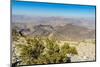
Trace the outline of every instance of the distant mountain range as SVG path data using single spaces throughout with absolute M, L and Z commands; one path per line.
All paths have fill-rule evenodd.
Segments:
M 41 24 L 46 25 L 58 26 L 61 25 L 59 26 L 63 25 L 62 26 L 70 23 L 74 25 L 86 27 L 91 29 L 95 29 L 95 18 L 75 18 L 61 17 L 57 17 L 51 16 L 53 17 L 47 17 L 35 16 L 31 16 L 17 15 L 13 15 L 12 18 L 12 23 L 31 23 L 35 25 Z

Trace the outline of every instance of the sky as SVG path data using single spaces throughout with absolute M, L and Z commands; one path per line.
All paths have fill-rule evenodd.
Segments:
M 12 0 L 12 14 L 15 15 L 21 15 L 36 16 L 57 16 L 72 17 L 95 17 L 95 6 L 85 6 L 79 5 L 65 4 L 53 4 L 47 3 L 33 2 L 18 2 L 20 1 L 15 2 L 15 0 Z

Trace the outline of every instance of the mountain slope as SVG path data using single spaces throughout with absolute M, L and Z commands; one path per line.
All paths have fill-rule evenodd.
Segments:
M 28 36 L 32 35 L 30 36 L 42 36 L 55 38 L 59 40 L 79 40 L 90 39 L 94 39 L 95 37 L 95 30 L 89 29 L 84 27 L 71 24 L 66 24 L 62 26 L 58 26 L 46 25 L 38 24 L 40 25 L 30 25 L 29 27 L 27 23 L 25 26 L 25 22 L 24 24 L 20 24 L 19 28 L 18 28 L 21 33 L 26 36 L 28 35 Z M 18 27 L 18 24 L 17 25 Z

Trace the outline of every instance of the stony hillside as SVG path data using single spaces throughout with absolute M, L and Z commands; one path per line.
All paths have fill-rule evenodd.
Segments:
M 12 24 L 13 29 L 17 28 L 16 29 L 17 31 L 23 35 L 25 36 L 29 35 L 27 36 L 40 36 L 53 37 L 59 40 L 78 40 L 91 39 L 95 39 L 95 30 L 93 29 L 89 29 L 85 27 L 75 25 L 71 24 L 67 24 L 62 26 L 57 26 L 47 25 L 43 25 L 41 24 L 37 25 L 25 23 L 21 23 L 19 24 L 16 23 Z

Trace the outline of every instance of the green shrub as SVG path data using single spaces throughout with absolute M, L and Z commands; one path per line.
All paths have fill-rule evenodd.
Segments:
M 18 57 L 22 60 L 22 64 L 42 64 L 57 63 L 63 63 L 67 62 L 68 56 L 67 58 L 67 54 L 73 54 L 73 55 L 77 54 L 77 51 L 75 47 L 68 46 L 71 44 L 65 43 L 60 48 L 59 44 L 58 44 L 56 39 L 51 39 L 47 38 L 43 39 L 39 37 L 27 37 L 25 38 L 27 42 L 27 44 L 20 44 L 16 46 L 17 48 L 20 52 L 20 56 Z

